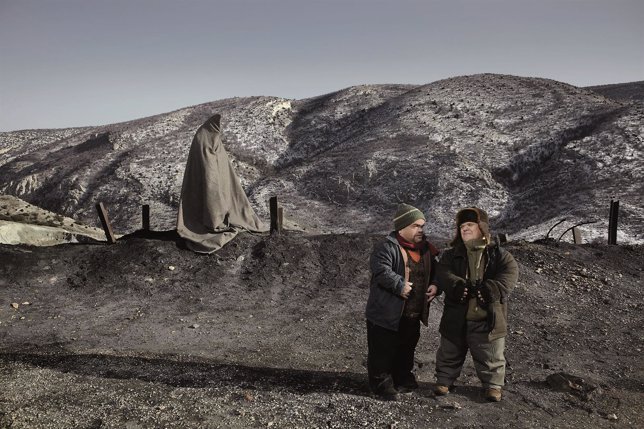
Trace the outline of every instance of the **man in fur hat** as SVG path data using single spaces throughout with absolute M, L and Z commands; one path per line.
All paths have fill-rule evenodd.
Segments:
M 498 403 L 501 399 L 505 375 L 505 337 L 507 333 L 507 302 L 509 294 L 516 284 L 518 276 L 518 266 L 511 254 L 491 242 L 488 215 L 480 208 L 472 207 L 459 211 L 456 217 L 456 237 L 450 242 L 451 247 L 443 253 L 437 267 L 437 279 L 440 291 L 445 293 L 444 309 L 440 324 L 441 341 L 436 357 L 436 375 L 437 383 L 434 389 L 436 395 L 448 394 L 461 371 L 469 348 L 478 377 L 483 384 L 485 399 Z
M 415 350 L 420 334 L 420 321 L 427 325 L 429 308 L 429 302 L 434 299 L 438 289 L 433 280 L 437 249 L 427 241 L 423 232 L 425 217 L 419 209 L 406 204 L 400 204 L 394 219 L 394 231 L 389 234 L 384 241 L 375 246 L 370 259 L 371 278 L 369 295 L 366 310 L 368 345 L 368 371 L 370 387 L 373 393 L 386 400 L 396 400 L 398 393 L 408 392 L 419 387 L 412 372 Z

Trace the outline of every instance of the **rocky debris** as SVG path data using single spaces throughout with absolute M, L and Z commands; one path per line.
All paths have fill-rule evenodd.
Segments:
M 549 375 L 546 379 L 546 381 L 551 388 L 557 391 L 562 392 L 573 393 L 587 400 L 591 394 L 599 389 L 598 385 L 588 382 L 582 378 L 561 372 Z
M 461 410 L 459 409 L 464 408 L 457 402 L 447 402 L 445 403 L 440 405 L 441 408 L 446 409 Z

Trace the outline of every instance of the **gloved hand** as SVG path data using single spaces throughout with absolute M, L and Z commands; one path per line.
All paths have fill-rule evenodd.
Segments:
M 471 297 L 475 297 L 477 293 L 478 289 L 478 287 L 477 282 L 476 282 L 469 279 L 465 282 L 464 288 L 464 292 L 460 297 L 459 299 L 461 303 L 466 303 L 469 299 Z
M 475 284 L 474 289 L 475 298 L 476 296 L 478 306 L 484 309 L 487 309 L 492 300 L 491 292 L 489 288 L 485 286 L 482 280 L 478 280 Z
M 462 303 L 465 302 L 467 296 L 469 292 L 468 293 L 467 286 L 468 282 L 462 282 L 464 283 L 459 282 L 452 288 L 451 297 L 454 300 Z

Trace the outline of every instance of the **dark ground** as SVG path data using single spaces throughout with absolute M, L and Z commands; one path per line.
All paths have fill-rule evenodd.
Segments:
M 134 428 L 365 427 L 400 428 L 423 427 L 481 428 L 644 427 L 643 300 L 644 247 L 516 242 L 505 246 L 520 262 L 520 281 L 510 300 L 510 330 L 506 354 L 510 364 L 503 402 L 494 405 L 483 400 L 470 358 L 454 394 L 436 399 L 431 392 L 435 351 L 438 343 L 437 326 L 442 309 L 441 299 L 430 308 L 430 329 L 424 329 L 418 349 L 416 373 L 422 388 L 394 403 L 378 401 L 369 394 L 366 381 L 366 332 L 363 312 L 368 292 L 368 257 L 374 242 L 382 238 L 362 235 L 307 236 L 292 234 L 270 237 L 242 234 L 216 254 L 205 256 L 181 249 L 172 239 L 129 238 L 112 245 L 67 245 L 45 248 L 0 246 L 0 428 Z

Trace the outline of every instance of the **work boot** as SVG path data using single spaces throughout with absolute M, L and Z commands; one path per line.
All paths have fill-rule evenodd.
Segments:
M 436 384 L 434 387 L 433 391 L 436 396 L 442 396 L 446 395 L 451 391 L 450 386 L 448 386 L 440 384 Z
M 399 392 L 393 386 L 389 386 L 385 388 L 380 390 L 376 393 L 376 395 L 380 400 L 387 401 L 396 401 L 399 399 L 398 394 Z
M 419 386 L 413 374 L 409 374 L 409 376 L 403 377 L 402 381 L 395 383 L 395 387 L 399 393 L 410 393 L 414 390 L 418 389 Z
M 394 386 L 393 381 L 391 377 L 387 377 L 383 380 L 376 386 L 372 390 L 375 395 L 379 399 L 386 401 L 398 401 L 398 391 Z
M 501 388 L 487 388 L 485 394 L 485 399 L 491 402 L 497 402 L 501 401 L 502 396 L 502 392 Z

